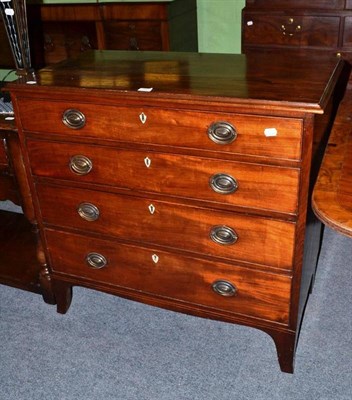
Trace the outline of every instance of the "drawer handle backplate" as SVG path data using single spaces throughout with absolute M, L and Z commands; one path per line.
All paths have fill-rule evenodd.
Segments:
M 104 268 L 107 264 L 107 259 L 101 254 L 93 252 L 90 252 L 86 257 L 86 261 L 89 267 L 93 268 L 94 269 L 99 269 Z
M 296 33 L 300 33 L 302 30 L 302 26 L 298 24 L 299 25 L 294 25 L 294 19 L 289 17 L 287 25 L 283 24 L 281 26 L 281 30 L 283 35 L 286 36 L 293 37 Z
M 217 280 L 212 284 L 212 288 L 214 292 L 222 296 L 227 297 L 231 297 L 236 295 L 237 291 L 236 287 L 230 282 L 225 280 Z
M 218 144 L 222 144 L 223 145 L 232 143 L 237 137 L 237 132 L 234 126 L 227 122 L 221 121 L 216 122 L 212 123 L 208 129 L 208 135 L 210 139 L 214 142 Z
M 238 240 L 238 236 L 236 232 L 230 227 L 223 225 L 219 226 L 215 226 L 211 229 L 210 233 L 210 237 L 212 241 L 218 244 L 225 245 L 230 245 L 234 244 Z
M 94 204 L 85 202 L 78 205 L 77 211 L 81 218 L 87 221 L 95 221 L 99 218 L 100 212 L 98 208 Z
M 68 127 L 72 129 L 80 129 L 84 127 L 86 122 L 86 120 L 85 116 L 81 111 L 74 109 L 68 109 L 64 111 L 62 118 L 62 122 Z
M 223 194 L 230 194 L 234 192 L 238 189 L 238 183 L 236 179 L 229 175 L 227 174 L 220 173 L 213 175 L 210 179 L 210 185 L 213 190 L 218 193 Z
M 69 164 L 71 171 L 78 175 L 86 175 L 92 170 L 93 166 L 93 164 L 91 160 L 87 157 L 83 155 L 76 155 L 72 157 L 71 158 Z

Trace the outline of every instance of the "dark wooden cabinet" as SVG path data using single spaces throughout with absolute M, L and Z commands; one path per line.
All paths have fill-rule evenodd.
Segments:
M 166 0 L 159 2 L 131 2 L 72 4 L 40 4 L 34 2 L 27 5 L 28 13 L 29 33 L 33 65 L 37 68 L 41 66 L 58 62 L 68 58 L 77 56 L 81 52 L 92 49 L 128 50 L 187 51 L 198 51 L 197 28 L 197 11 L 196 0 Z M 10 51 L 7 45 L 2 20 L 1 22 L 0 34 L 1 43 L 5 43 L 5 47 L 1 49 L 0 67 L 13 68 L 13 63 Z
M 348 0 L 315 0 L 310 2 L 297 0 L 282 1 L 278 0 L 247 0 L 242 15 L 242 52 L 262 51 L 268 48 L 302 49 L 318 53 L 329 53 L 352 60 L 352 2 Z
M 246 7 L 251 8 L 279 9 L 286 9 L 284 10 L 293 9 L 317 9 L 328 10 L 343 9 L 345 4 L 345 0 L 313 0 L 309 2 L 305 0 L 246 0 Z M 351 0 L 346 0 L 347 3 L 351 3 Z
M 91 49 L 127 50 L 198 51 L 197 36 L 197 17 L 195 0 L 174 0 L 172 1 L 137 3 L 106 3 L 88 4 L 40 5 L 40 15 L 43 35 L 37 41 L 44 39 L 44 64 L 50 64 L 71 57 L 77 56 L 80 52 Z
M 102 51 L 84 53 L 79 58 L 37 71 L 37 84 L 29 85 L 22 80 L 8 85 L 13 101 L 26 168 L 35 207 L 35 219 L 40 229 L 39 247 L 43 249 L 59 313 L 65 313 L 70 306 L 73 286 L 78 285 L 104 291 L 148 304 L 203 317 L 251 326 L 267 332 L 275 341 L 282 371 L 292 372 L 296 345 L 305 304 L 313 281 L 320 242 L 320 225 L 311 217 L 309 201 L 313 164 L 318 165 L 317 146 L 328 130 L 334 116 L 333 106 L 338 106 L 345 62 L 335 57 L 318 58 L 297 54 L 292 59 L 281 53 L 238 55 L 200 54 L 195 53 Z

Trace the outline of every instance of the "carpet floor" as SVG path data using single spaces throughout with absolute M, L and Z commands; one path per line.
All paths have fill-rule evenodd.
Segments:
M 273 340 L 263 332 L 250 328 L 188 316 L 148 306 L 91 290 L 75 287 L 71 308 L 65 316 L 57 314 L 54 306 L 45 304 L 40 296 L 0 285 L 0 400 L 101 400 L 216 400 L 352 400 L 352 240 L 326 228 L 313 295 L 309 298 L 296 355 L 295 374 L 280 373 Z

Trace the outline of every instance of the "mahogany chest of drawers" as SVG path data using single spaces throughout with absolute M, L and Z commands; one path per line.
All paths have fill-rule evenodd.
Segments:
M 317 143 L 321 141 L 333 118 L 331 104 L 338 104 L 337 90 L 343 77 L 344 62 L 335 57 L 316 60 L 297 55 L 294 62 L 279 53 L 272 64 L 272 55 L 227 55 L 156 52 L 107 52 L 88 52 L 76 61 L 69 61 L 38 71 L 36 82 L 27 83 L 22 79 L 9 85 L 43 246 L 59 313 L 65 313 L 71 304 L 72 286 L 78 285 L 104 291 L 145 303 L 203 317 L 247 325 L 266 331 L 275 341 L 282 371 L 292 372 L 299 327 L 314 274 L 319 245 L 319 225 L 308 217 L 312 164 Z M 321 68 L 316 69 L 317 61 L 322 61 Z
M 246 0 L 246 4 L 242 14 L 242 50 L 245 52 L 262 50 L 266 48 L 298 48 L 308 49 L 312 52 L 335 54 L 351 61 L 352 57 L 352 0 L 314 0 L 310 2 L 299 0 Z

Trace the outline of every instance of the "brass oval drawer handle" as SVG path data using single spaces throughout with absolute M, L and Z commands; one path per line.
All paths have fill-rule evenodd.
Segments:
M 89 267 L 93 268 L 94 269 L 99 269 L 104 268 L 107 264 L 107 259 L 101 254 L 93 252 L 90 252 L 86 257 L 86 261 Z
M 223 145 L 232 143 L 237 137 L 237 132 L 234 126 L 227 122 L 221 121 L 216 122 L 212 123 L 208 129 L 208 135 L 211 140 L 216 143 L 219 144 Z
M 92 170 L 93 166 L 93 164 L 91 160 L 87 157 L 83 155 L 76 155 L 72 157 L 71 158 L 69 164 L 71 171 L 78 175 L 86 175 Z
M 220 173 L 213 175 L 210 179 L 210 187 L 216 192 L 222 194 L 230 194 L 234 192 L 238 189 L 238 184 L 237 180 L 230 175 L 221 173 Z
M 64 111 L 62 118 L 62 122 L 68 127 L 72 129 L 80 129 L 84 127 L 86 122 L 86 120 L 85 116 L 81 111 L 74 109 L 68 109 Z
M 80 203 L 77 209 L 77 211 L 81 218 L 87 221 L 95 221 L 99 218 L 100 212 L 98 208 L 94 204 L 85 202 L 84 203 Z
M 238 238 L 238 236 L 234 229 L 230 227 L 223 225 L 219 226 L 215 226 L 211 229 L 210 233 L 210 237 L 212 241 L 218 244 L 225 245 L 231 245 L 237 242 Z
M 222 296 L 227 297 L 231 297 L 236 295 L 237 293 L 237 289 L 231 282 L 224 280 L 217 280 L 212 284 L 212 288 L 214 292 Z

